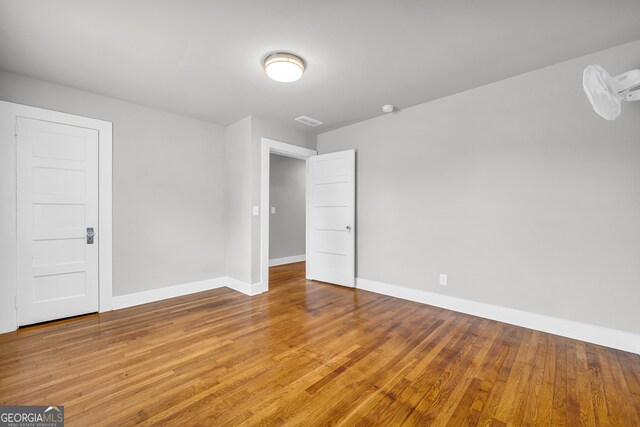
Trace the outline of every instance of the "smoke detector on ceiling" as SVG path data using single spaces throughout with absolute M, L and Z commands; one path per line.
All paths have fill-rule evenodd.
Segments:
M 622 101 L 640 101 L 640 69 L 634 69 L 613 77 L 603 68 L 598 65 L 590 65 L 583 71 L 583 85 L 584 91 L 590 102 L 595 112 L 606 120 L 614 120 L 620 115 Z
M 320 121 L 307 116 L 301 116 L 294 119 L 294 120 L 309 126 L 314 127 L 324 124 Z

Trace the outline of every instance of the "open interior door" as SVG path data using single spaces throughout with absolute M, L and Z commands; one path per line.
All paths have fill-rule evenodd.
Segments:
M 307 195 L 308 199 L 307 238 L 307 279 L 321 281 L 351 287 L 355 285 L 355 150 L 344 151 L 314 156 L 308 159 Z

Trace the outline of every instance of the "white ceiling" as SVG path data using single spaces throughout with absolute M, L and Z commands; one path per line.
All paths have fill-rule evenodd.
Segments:
M 0 68 L 35 78 L 226 125 L 252 113 L 303 128 L 292 119 L 305 114 L 326 123 L 312 131 L 319 132 L 379 115 L 381 104 L 392 103 L 401 109 L 640 38 L 640 0 L 563 0 L 559 1 L 503 0 L 464 1 L 390 0 L 257 0 L 253 1 L 175 0 L 0 0 Z M 308 67 L 303 79 L 286 85 L 268 80 L 260 65 L 265 55 L 275 50 L 291 51 L 303 57 Z

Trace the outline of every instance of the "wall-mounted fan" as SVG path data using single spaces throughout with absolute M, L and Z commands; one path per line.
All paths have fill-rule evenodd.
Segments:
M 598 65 L 590 65 L 584 70 L 583 77 L 583 86 L 585 93 L 592 105 L 595 112 L 607 120 L 614 120 L 621 114 L 621 103 L 623 100 L 628 101 L 636 101 L 640 99 L 640 69 L 634 69 L 613 77 L 611 77 L 607 71 Z

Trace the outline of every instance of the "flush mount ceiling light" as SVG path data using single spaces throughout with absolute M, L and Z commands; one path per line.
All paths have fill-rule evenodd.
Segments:
M 304 72 L 304 62 L 300 57 L 286 52 L 277 52 L 267 56 L 264 61 L 264 68 L 267 75 L 272 79 L 279 82 L 292 82 L 301 78 Z

